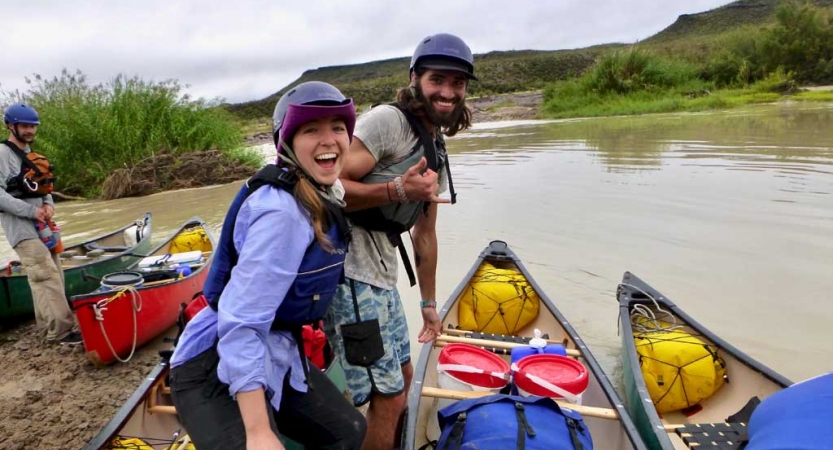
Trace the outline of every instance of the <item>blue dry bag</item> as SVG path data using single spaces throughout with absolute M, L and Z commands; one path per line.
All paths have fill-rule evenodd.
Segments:
M 562 410 L 551 398 L 535 397 L 522 397 L 499 394 L 473 399 L 459 401 L 438 411 L 439 422 L 442 432 L 436 450 L 588 450 L 593 450 L 592 439 L 580 414 L 570 410 Z

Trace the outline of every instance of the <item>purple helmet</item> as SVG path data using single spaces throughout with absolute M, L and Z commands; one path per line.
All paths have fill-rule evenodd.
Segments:
M 413 54 L 410 65 L 410 73 L 420 69 L 450 70 L 464 72 L 469 79 L 478 80 L 474 74 L 473 57 L 471 50 L 462 39 L 452 34 L 441 33 L 424 38 L 418 45 Z
M 279 152 L 283 151 L 277 142 L 282 141 L 287 145 L 291 145 L 291 140 L 298 128 L 308 121 L 334 116 L 341 117 L 344 121 L 351 141 L 356 119 L 355 107 L 351 99 L 347 98 L 335 87 L 327 83 L 316 81 L 312 81 L 297 85 L 284 94 L 277 103 L 273 116 L 273 136 Z
M 36 125 L 40 124 L 39 116 L 35 109 L 28 105 L 21 103 L 15 103 L 8 107 L 5 112 L 4 119 L 6 124 L 14 124 L 23 123 Z

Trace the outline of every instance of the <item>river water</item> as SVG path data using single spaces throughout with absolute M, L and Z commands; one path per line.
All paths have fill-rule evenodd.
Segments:
M 833 369 L 833 104 L 781 104 L 717 112 L 571 120 L 483 123 L 449 141 L 454 184 L 458 192 L 458 205 L 440 205 L 438 297 L 442 302 L 452 291 L 489 240 L 505 239 L 526 264 L 535 278 L 584 338 L 603 366 L 617 378 L 620 366 L 615 289 L 626 269 L 640 276 L 720 336 L 791 379 L 800 380 Z M 59 204 L 57 218 L 64 229 L 64 242 L 71 243 L 114 229 L 150 210 L 153 214 L 155 241 L 161 240 L 192 215 L 202 216 L 218 233 L 229 203 L 241 184 L 227 185 L 163 193 L 141 198 Z M 414 356 L 419 350 L 415 337 L 421 324 L 418 289 L 409 288 L 402 270 L 400 288 L 411 327 Z M 3 239 L 0 254 L 10 259 L 14 254 Z

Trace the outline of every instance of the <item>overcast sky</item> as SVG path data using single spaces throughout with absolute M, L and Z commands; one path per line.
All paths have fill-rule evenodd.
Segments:
M 705 11 L 731 2 L 726 0 L 462 0 L 451 1 L 335 0 L 139 0 L 30 0 L 19 2 L 0 1 L 0 16 L 3 20 L 4 61 L 0 65 L 0 86 L 3 90 L 26 89 L 24 78 L 34 73 L 53 77 L 64 68 L 83 71 L 93 83 L 106 81 L 120 73 L 156 81 L 173 78 L 188 86 L 191 95 L 237 102 L 260 99 L 285 87 L 308 69 L 410 55 L 420 38 L 439 32 L 451 32 L 464 38 L 475 53 L 503 50 L 537 49 L 542 50 L 569 49 L 610 42 L 634 42 L 648 37 L 672 23 L 678 15 Z

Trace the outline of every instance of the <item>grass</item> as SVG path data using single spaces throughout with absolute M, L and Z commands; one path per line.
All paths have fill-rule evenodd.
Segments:
M 42 124 L 34 147 L 48 156 L 57 170 L 56 190 L 72 195 L 97 196 L 105 179 L 116 169 L 133 166 L 139 162 L 162 152 L 174 155 L 218 148 L 227 157 L 230 164 L 241 163 L 256 166 L 261 163 L 251 152 L 241 148 L 242 134 L 239 126 L 232 116 L 212 103 L 201 100 L 193 100 L 181 93 L 181 86 L 173 80 L 156 83 L 120 76 L 107 83 L 93 86 L 87 83 L 85 76 L 79 72 L 70 75 L 65 69 L 60 76 L 51 79 L 35 76 L 30 82 L 30 89 L 26 92 L 5 93 L 5 102 L 23 101 L 32 105 L 40 113 Z

